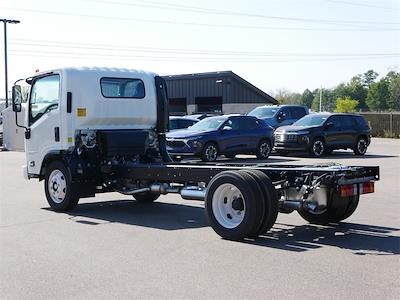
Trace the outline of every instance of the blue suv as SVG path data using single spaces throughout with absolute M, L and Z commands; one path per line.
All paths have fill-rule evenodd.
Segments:
M 256 154 L 259 159 L 267 159 L 271 151 L 273 143 L 273 128 L 269 126 L 261 120 L 255 117 L 249 116 L 229 115 L 223 116 L 211 117 L 204 119 L 190 127 L 186 129 L 173 131 L 167 134 L 167 149 L 172 157 L 192 155 L 199 157 L 204 161 L 215 161 L 221 153 L 229 158 L 234 158 L 236 154 Z
M 298 105 L 291 105 L 271 106 L 264 105 L 266 106 L 260 106 L 252 110 L 248 115 L 256 117 L 261 119 L 265 121 L 269 125 L 276 129 L 277 128 L 283 126 L 291 125 L 292 124 L 303 117 L 309 114 L 309 110 L 306 106 Z

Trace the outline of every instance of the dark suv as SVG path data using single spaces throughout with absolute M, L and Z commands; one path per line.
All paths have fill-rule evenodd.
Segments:
M 304 106 L 300 105 L 278 105 L 280 106 L 272 105 L 263 105 L 265 106 L 260 106 L 254 109 L 248 113 L 249 116 L 253 116 L 263 120 L 267 124 L 276 129 L 277 128 L 283 126 L 292 124 L 303 117 L 309 114 L 308 108 Z
M 361 115 L 346 114 L 316 113 L 305 116 L 290 126 L 285 126 L 278 128 L 275 132 L 275 150 L 279 153 L 286 153 L 292 151 L 308 151 L 312 156 L 317 157 L 330 153 L 336 149 L 352 149 L 356 155 L 364 155 L 370 143 L 371 130 L 366 121 Z

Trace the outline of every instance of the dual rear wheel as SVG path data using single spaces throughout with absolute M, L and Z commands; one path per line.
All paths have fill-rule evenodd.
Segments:
M 254 238 L 270 229 L 275 222 L 278 212 L 278 200 L 273 186 L 270 179 L 263 172 L 254 170 L 242 170 L 238 171 L 226 171 L 219 174 L 212 179 L 208 186 L 205 202 L 206 214 L 210 224 L 215 232 L 225 239 L 234 240 L 240 240 L 246 238 Z

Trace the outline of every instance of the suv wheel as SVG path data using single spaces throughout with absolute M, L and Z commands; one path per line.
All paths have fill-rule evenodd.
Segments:
M 312 143 L 310 149 L 310 154 L 314 157 L 320 157 L 324 154 L 325 148 L 325 144 L 323 140 L 319 138 L 316 138 Z
M 367 139 L 366 141 L 365 137 L 361 137 L 359 138 L 358 138 L 357 142 L 353 150 L 356 155 L 364 155 L 366 153 L 367 149 Z
M 258 159 L 267 159 L 269 156 L 271 151 L 271 147 L 269 141 L 267 140 L 261 140 L 257 148 L 256 155 Z
M 201 157 L 202 160 L 205 161 L 209 162 L 214 161 L 217 159 L 218 155 L 218 149 L 217 144 L 209 142 L 211 143 L 206 143 L 203 149 Z

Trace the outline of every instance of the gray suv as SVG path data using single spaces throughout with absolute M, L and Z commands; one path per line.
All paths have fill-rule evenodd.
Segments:
M 275 129 L 279 127 L 284 126 L 290 125 L 305 116 L 309 114 L 308 108 L 306 106 L 298 105 L 282 105 L 278 106 L 274 105 L 269 106 L 265 105 L 264 106 L 260 106 L 252 110 L 248 115 L 256 117 L 265 121 L 269 125 Z

